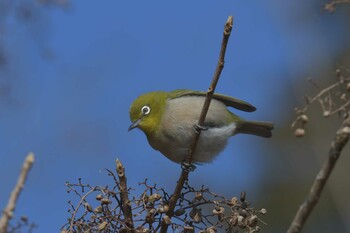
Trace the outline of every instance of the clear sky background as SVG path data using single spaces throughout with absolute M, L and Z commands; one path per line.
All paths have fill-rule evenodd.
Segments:
M 302 103 L 302 95 L 308 90 L 306 78 L 310 76 L 316 78 L 331 77 L 341 54 L 350 43 L 348 7 L 333 13 L 322 11 L 323 1 L 173 1 L 74 1 L 67 7 L 43 6 L 34 1 L 16 1 L 0 0 L 0 40 L 3 63 L 0 68 L 0 208 L 3 208 L 15 183 L 24 158 L 32 150 L 37 158 L 18 204 L 16 216 L 25 215 L 40 226 L 34 232 L 57 232 L 69 216 L 67 202 L 71 197 L 66 192 L 65 181 L 76 182 L 79 177 L 91 184 L 106 184 L 111 183 L 103 168 L 114 169 L 116 157 L 120 159 L 126 167 L 129 185 L 134 187 L 146 177 L 171 192 L 181 168 L 152 149 L 141 131 L 127 132 L 130 123 L 128 111 L 131 103 L 140 94 L 156 90 L 168 91 L 180 88 L 203 90 L 208 88 L 217 63 L 224 23 L 229 15 L 234 15 L 234 25 L 227 51 L 225 67 L 216 91 L 248 101 L 257 107 L 257 111 L 253 113 L 234 112 L 247 119 L 273 121 L 276 128 L 274 137 L 268 140 L 249 136 L 239 136 L 232 138 L 226 150 L 211 164 L 200 166 L 190 178 L 194 185 L 204 184 L 215 192 L 227 195 L 238 195 L 244 189 L 255 206 L 265 207 L 276 216 L 281 216 L 286 221 L 267 220 L 270 228 L 265 232 L 279 232 L 286 229 L 298 206 L 291 206 L 287 215 L 282 205 L 269 206 L 268 200 L 275 191 L 272 187 L 275 183 L 287 185 L 308 172 L 299 172 L 306 160 L 297 155 L 304 145 L 293 137 L 293 132 L 288 128 L 294 116 L 293 108 Z M 349 208 L 339 211 L 332 206 L 337 219 L 331 226 L 337 226 L 343 232 L 350 232 L 349 225 L 340 217 L 349 216 Z M 312 157 L 307 160 L 316 168 L 309 173 L 315 174 L 321 162 Z M 292 190 L 283 190 L 281 196 L 287 200 Z M 325 138 L 326 142 L 323 152 L 327 151 L 332 134 Z M 300 203 L 307 190 L 306 185 L 296 203 Z M 329 225 L 325 220 L 319 228 L 328 230 Z M 349 190 L 350 183 L 348 179 L 343 185 Z M 292 159 L 286 159 L 287 154 L 293 154 Z M 313 178 L 307 178 L 305 183 L 309 184 Z

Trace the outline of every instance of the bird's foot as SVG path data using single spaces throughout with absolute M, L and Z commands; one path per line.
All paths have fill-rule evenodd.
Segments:
M 204 131 L 208 130 L 208 127 L 200 125 L 196 123 L 196 125 L 195 123 L 193 127 L 194 129 L 198 134 L 200 131 Z
M 189 172 L 193 172 L 196 168 L 196 166 L 192 164 L 185 162 L 187 161 L 182 161 L 181 164 L 182 169 L 187 171 Z

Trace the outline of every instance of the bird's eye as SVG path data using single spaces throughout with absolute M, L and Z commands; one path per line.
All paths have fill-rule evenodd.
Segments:
M 149 114 L 151 110 L 149 106 L 143 106 L 141 109 L 142 115 L 148 115 Z

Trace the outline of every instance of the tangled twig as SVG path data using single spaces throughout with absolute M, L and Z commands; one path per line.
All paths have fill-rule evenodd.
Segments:
M 77 184 L 66 183 L 68 191 L 79 197 L 78 205 L 73 205 L 71 201 L 69 212 L 71 215 L 66 224 L 62 227 L 61 232 L 69 233 L 84 232 L 159 232 L 164 221 L 175 232 L 214 232 L 219 229 L 224 229 L 228 232 L 236 232 L 240 229 L 250 233 L 258 232 L 260 228 L 259 224 L 266 224 L 259 218 L 267 212 L 264 208 L 258 210 L 254 209 L 247 200 L 245 192 L 239 197 L 226 198 L 222 195 L 213 192 L 203 186 L 199 188 L 194 188 L 186 181 L 178 201 L 175 206 L 174 216 L 171 220 L 167 216 L 169 205 L 170 196 L 163 188 L 159 187 L 155 184 L 151 185 L 147 179 L 139 183 L 139 190 L 143 190 L 139 196 L 133 196 L 130 199 L 132 189 L 127 188 L 128 198 L 128 203 L 133 222 L 132 228 L 126 214 L 124 201 L 118 197 L 124 191 L 120 189 L 120 185 L 119 180 L 115 180 L 117 176 L 109 170 L 107 174 L 113 177 L 113 183 L 112 188 L 99 186 L 92 186 L 87 184 L 83 184 L 80 179 Z

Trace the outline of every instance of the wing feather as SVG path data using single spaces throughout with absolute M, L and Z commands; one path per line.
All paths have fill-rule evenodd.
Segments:
M 235 108 L 242 111 L 251 112 L 255 111 L 256 109 L 254 106 L 249 103 L 239 99 L 229 96 L 221 94 L 215 93 L 214 92 L 213 98 L 222 102 L 227 106 Z M 206 92 L 187 90 L 177 90 L 170 92 L 169 98 L 173 99 L 185 96 L 201 96 L 205 97 L 206 96 Z

